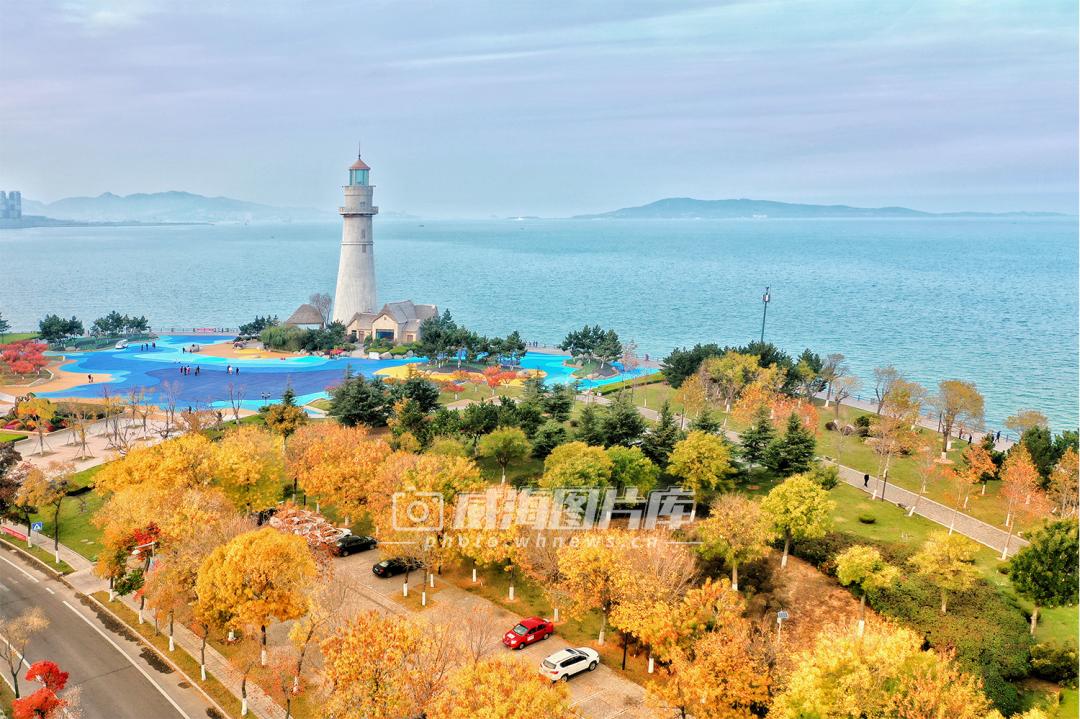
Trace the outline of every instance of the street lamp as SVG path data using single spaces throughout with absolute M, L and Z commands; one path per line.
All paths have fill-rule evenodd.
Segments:
M 763 307 L 763 314 L 761 332 L 760 343 L 764 345 L 764 333 L 768 302 L 770 302 L 770 288 L 767 287 L 762 297 Z

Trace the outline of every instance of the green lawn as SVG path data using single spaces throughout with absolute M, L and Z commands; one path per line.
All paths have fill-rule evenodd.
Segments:
M 60 542 L 90 560 L 95 560 L 102 547 L 100 541 L 101 531 L 90 522 L 92 516 L 103 503 L 102 497 L 94 490 L 76 497 L 67 497 L 62 504 L 59 518 L 60 530 Z M 105 465 L 100 465 L 74 475 L 73 483 L 77 488 L 92 483 L 92 477 Z M 32 515 L 32 521 L 43 521 L 42 533 L 51 538 L 54 534 L 54 528 L 51 512 L 44 515 Z M 44 549 L 51 549 L 51 542 Z
M 39 333 L 32 332 L 13 333 L 9 332 L 0 337 L 0 344 L 10 343 L 30 339 L 36 338 Z
M 26 438 L 28 435 L 23 433 L 8 431 L 10 430 L 0 430 L 0 443 L 7 442 L 15 442 Z

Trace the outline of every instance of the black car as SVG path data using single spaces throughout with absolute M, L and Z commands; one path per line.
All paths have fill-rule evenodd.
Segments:
M 331 552 L 336 556 L 347 556 L 353 553 L 370 550 L 377 546 L 377 540 L 371 536 L 345 534 L 330 546 Z
M 384 578 L 390 577 L 407 572 L 419 569 L 422 565 L 418 560 L 406 558 L 394 558 L 386 560 L 380 561 L 373 566 L 372 570 L 375 575 Z

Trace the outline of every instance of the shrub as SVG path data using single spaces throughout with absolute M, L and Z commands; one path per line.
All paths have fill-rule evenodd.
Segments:
M 838 423 L 833 420 L 828 420 L 824 426 L 826 430 L 832 431 L 836 431 L 838 427 Z
M 861 437 L 868 437 L 870 433 L 871 420 L 868 415 L 860 415 L 854 419 L 854 426 L 855 424 L 857 434 Z
M 864 513 L 857 516 L 858 521 L 863 524 L 872 524 L 876 523 L 876 517 L 873 515 Z
M 1062 645 L 1055 642 L 1042 642 L 1031 647 L 1031 667 L 1033 675 L 1044 680 L 1055 682 L 1065 686 L 1076 687 L 1078 676 L 1078 662 L 1080 658 L 1076 644 L 1068 644 Z
M 398 357 L 406 354 L 410 351 L 409 347 L 401 345 L 397 345 L 390 349 L 389 352 L 392 356 Z
M 810 478 L 826 490 L 831 490 L 837 486 L 839 482 L 839 475 L 837 466 L 818 463 L 810 470 Z

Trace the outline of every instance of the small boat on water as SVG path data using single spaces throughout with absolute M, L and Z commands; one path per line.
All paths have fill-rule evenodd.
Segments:
M 121 340 L 116 343 L 115 348 L 119 350 L 126 349 L 129 345 L 128 340 Z

